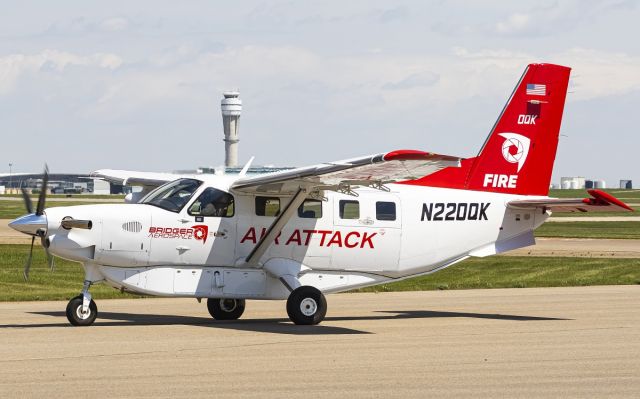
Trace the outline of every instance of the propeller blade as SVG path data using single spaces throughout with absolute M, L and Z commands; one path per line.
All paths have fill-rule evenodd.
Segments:
M 39 216 L 43 214 L 46 198 L 46 193 L 49 177 L 48 171 L 48 167 L 45 163 L 45 166 L 42 183 L 35 214 Z
M 45 236 L 41 236 L 41 244 L 45 251 L 49 268 L 51 272 L 55 271 L 55 258 L 51 254 L 48 247 L 45 244 L 45 240 L 46 240 Z
M 25 264 L 23 275 L 23 276 L 26 282 L 27 281 L 29 276 L 29 271 L 31 266 L 33 250 L 34 240 L 35 242 L 35 236 L 33 236 L 32 239 L 29 255 Z
M 33 212 L 33 205 L 30 197 L 25 188 L 21 188 L 22 195 L 26 209 L 28 214 L 32 214 Z
M 50 253 L 48 249 L 45 249 L 46 254 L 49 268 L 51 272 L 54 272 L 55 270 L 55 259 Z

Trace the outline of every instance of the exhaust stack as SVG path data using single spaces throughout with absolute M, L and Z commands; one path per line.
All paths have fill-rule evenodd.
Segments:
M 61 222 L 61 224 L 63 228 L 68 230 L 74 228 L 82 229 L 86 229 L 88 230 L 92 229 L 92 221 L 90 220 L 80 220 L 74 219 L 70 217 L 65 217 Z

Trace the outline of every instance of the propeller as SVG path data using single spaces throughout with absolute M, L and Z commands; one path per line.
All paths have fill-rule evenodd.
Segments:
M 35 214 L 35 216 L 43 216 L 46 202 L 46 194 L 49 177 L 49 173 L 48 166 L 45 164 L 41 186 L 36 209 L 34 213 L 31 197 L 27 191 L 23 188 L 21 190 L 26 210 L 29 214 Z M 53 256 L 50 253 L 46 244 L 46 229 L 41 228 L 36 231 L 32 238 L 29 254 L 24 267 L 23 275 L 25 280 L 28 280 L 30 268 L 31 268 L 33 252 L 33 248 L 36 236 L 40 237 L 42 245 L 45 250 L 47 256 L 47 260 L 50 270 L 53 271 L 55 267 Z
M 26 282 L 28 279 L 29 273 L 32 261 L 33 249 L 34 242 L 35 240 L 35 236 L 32 237 L 32 238 L 30 250 L 27 260 L 24 267 L 23 276 Z
M 30 197 L 25 188 L 21 188 L 21 190 L 26 209 L 29 214 L 33 213 L 33 208 L 32 203 Z
M 46 199 L 46 193 L 49 177 L 48 171 L 48 166 L 45 164 L 42 183 L 41 188 L 39 195 L 38 202 L 36 210 L 36 215 L 38 216 L 42 215 L 44 210 Z

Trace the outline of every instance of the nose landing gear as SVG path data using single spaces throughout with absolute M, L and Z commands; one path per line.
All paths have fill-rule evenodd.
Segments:
M 85 279 L 83 290 L 81 294 L 71 299 L 66 308 L 66 316 L 70 323 L 75 326 L 88 326 L 94 323 L 97 316 L 97 306 L 90 296 L 92 295 L 88 292 L 91 282 Z

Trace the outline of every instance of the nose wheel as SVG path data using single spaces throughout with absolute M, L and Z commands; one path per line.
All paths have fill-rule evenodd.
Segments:
M 66 308 L 66 317 L 73 326 L 88 326 L 94 323 L 97 316 L 97 307 L 90 294 L 89 289 L 92 283 L 90 280 L 85 280 L 82 292 L 81 294 L 71 299 Z
M 320 290 L 311 286 L 300 286 L 291 292 L 287 301 L 287 312 L 291 321 L 298 325 L 314 325 L 320 323 L 325 317 L 327 309 L 327 303 L 325 297 Z

